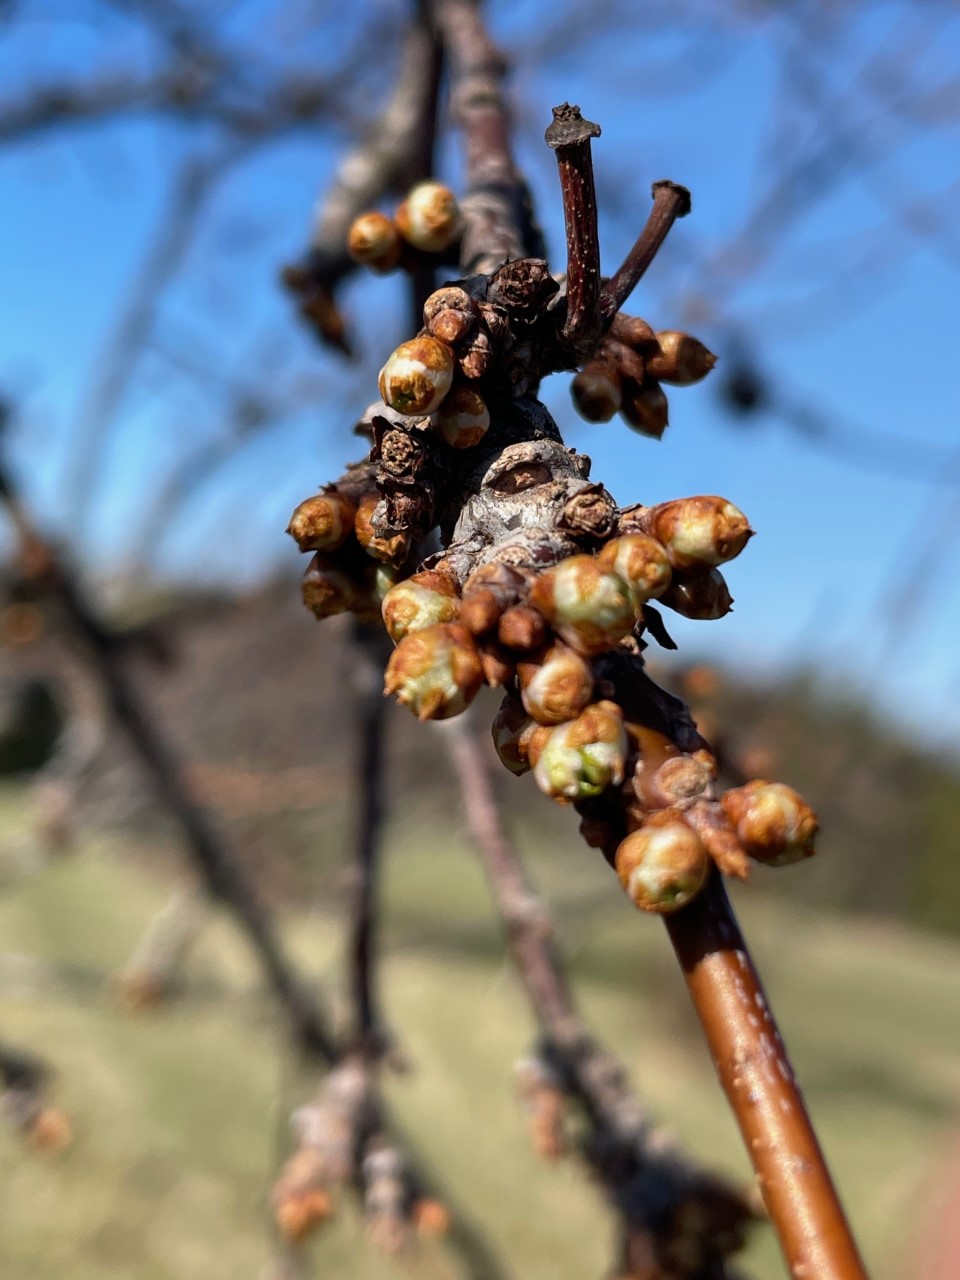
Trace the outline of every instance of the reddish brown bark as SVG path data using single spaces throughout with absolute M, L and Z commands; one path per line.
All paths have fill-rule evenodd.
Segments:
M 720 874 L 715 871 L 705 891 L 683 910 L 664 918 L 713 1056 L 716 1069 L 742 1133 L 793 1280 L 866 1280 L 866 1273 L 816 1137 L 780 1033 L 729 902 Z

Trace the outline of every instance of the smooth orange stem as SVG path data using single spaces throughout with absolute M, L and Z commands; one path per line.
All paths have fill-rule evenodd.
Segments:
M 730 905 L 720 874 L 715 871 L 703 893 L 685 909 L 666 917 L 666 925 L 707 1038 L 720 1079 L 741 1130 L 767 1207 L 793 1280 L 867 1280 L 867 1275 L 814 1131 L 771 1009 Z

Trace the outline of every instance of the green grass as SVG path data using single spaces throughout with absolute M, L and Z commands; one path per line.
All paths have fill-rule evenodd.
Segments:
M 71 858 L 6 888 L 0 900 L 0 1029 L 4 1038 L 42 1053 L 59 1070 L 58 1093 L 77 1121 L 77 1143 L 60 1159 L 31 1154 L 6 1130 L 0 1132 L 0 1272 L 5 1280 L 229 1280 L 256 1276 L 270 1250 L 265 1194 L 278 1161 L 285 1115 L 309 1087 L 287 1055 L 249 954 L 226 918 L 214 918 L 189 961 L 183 997 L 163 1012 L 132 1016 L 117 1010 L 104 984 L 123 962 L 170 886 L 145 869 L 144 851 L 99 838 Z M 384 1008 L 414 1071 L 388 1081 L 389 1097 L 399 1122 L 452 1200 L 484 1226 L 518 1279 L 601 1277 L 609 1266 L 613 1227 L 597 1192 L 574 1161 L 546 1167 L 530 1154 L 512 1092 L 512 1063 L 530 1048 L 532 1026 L 504 958 L 481 878 L 455 833 L 441 846 L 449 820 L 421 813 L 393 830 L 385 889 Z M 743 919 L 876 1280 L 908 1276 L 903 1252 L 915 1229 L 926 1176 L 960 1100 L 960 946 L 885 924 L 808 915 L 764 899 L 760 879 L 738 895 Z M 572 837 L 554 849 L 534 851 L 533 872 L 554 909 L 577 976 L 577 996 L 594 1029 L 620 1052 L 652 1110 L 705 1159 L 744 1178 L 749 1172 L 658 922 L 635 915 L 601 864 Z M 397 1276 L 457 1277 L 457 1257 L 445 1247 L 425 1246 L 406 1268 L 380 1260 L 367 1245 L 353 1205 L 348 1201 L 311 1253 L 311 1275 L 394 1280 Z M 335 1006 L 340 1002 L 338 902 L 284 921 L 292 948 Z M 757 1277 L 784 1275 L 770 1232 L 760 1230 L 747 1260 Z M 0 798 L 0 831 L 18 821 L 15 797 Z M 432 846 L 420 847 L 420 829 L 430 830 Z

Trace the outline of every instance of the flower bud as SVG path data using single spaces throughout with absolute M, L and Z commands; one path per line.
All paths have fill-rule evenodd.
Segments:
M 621 638 L 631 631 L 635 622 L 634 607 L 627 587 L 621 578 L 590 556 L 579 555 L 569 557 L 537 577 L 531 587 L 530 600 L 571 647 L 585 655 L 597 654 L 613 648 Z
M 419 1236 L 436 1239 L 445 1237 L 449 1232 L 451 1224 L 451 1215 L 449 1209 L 440 1201 L 434 1198 L 424 1197 L 415 1201 L 412 1211 L 413 1223 Z
M 378 385 L 382 399 L 390 407 L 402 414 L 410 416 L 429 415 L 438 408 L 451 387 L 455 363 L 453 353 L 447 345 L 432 337 L 422 336 L 403 343 L 392 353 L 380 372 Z
M 73 1124 L 68 1114 L 60 1107 L 49 1105 L 41 1107 L 32 1120 L 27 1130 L 26 1136 L 31 1145 L 41 1150 L 56 1153 L 62 1152 L 71 1146 L 74 1140 Z
M 399 231 L 391 219 L 379 212 L 368 212 L 358 216 L 350 226 L 347 241 L 347 250 L 351 258 L 356 262 L 378 272 L 390 272 L 397 264 L 401 255 L 402 243 Z
M 407 635 L 390 656 L 385 675 L 385 692 L 394 695 L 421 720 L 451 718 L 466 709 L 483 683 L 483 673 L 479 655 L 471 635 L 464 626 L 454 623 L 434 625 Z
M 480 658 L 485 683 L 493 688 L 505 686 L 514 678 L 516 670 L 515 658 L 501 645 L 495 641 L 487 640 L 479 647 Z
M 508 565 L 495 563 L 483 566 L 471 574 L 464 584 L 463 597 L 461 605 L 461 622 L 476 635 L 484 634 L 496 626 L 502 613 L 514 603 L 526 589 L 528 579 L 520 571 Z
M 348 498 L 334 490 L 307 498 L 297 506 L 292 515 L 286 531 L 293 537 L 301 551 L 332 551 L 341 546 L 353 530 L 356 513 L 356 507 Z
M 617 849 L 615 867 L 622 887 L 636 906 L 646 911 L 668 913 L 679 909 L 692 900 L 705 884 L 710 866 L 709 856 L 696 833 L 680 819 L 664 812 L 662 816 L 667 821 L 646 824 L 626 837 Z
M 622 381 L 617 370 L 606 361 L 592 360 L 573 379 L 571 383 L 571 394 L 576 410 L 587 422 L 600 423 L 610 421 L 621 407 Z
M 653 378 L 680 386 L 691 385 L 703 379 L 714 367 L 717 357 L 702 343 L 688 334 L 676 331 L 657 332 L 658 350 L 647 356 L 647 370 Z
M 602 548 L 597 557 L 598 564 L 615 573 L 625 584 L 636 611 L 646 602 L 661 596 L 670 584 L 672 573 L 666 550 L 655 538 L 644 534 L 632 534 L 613 539 Z
M 734 825 L 739 839 L 749 855 L 757 860 L 772 866 L 787 865 L 813 855 L 815 837 L 819 829 L 818 819 L 814 811 L 795 790 L 787 785 L 756 780 L 724 794 L 721 799 L 723 810 Z
M 450 447 L 461 449 L 472 447 L 482 440 L 490 425 L 490 415 L 485 401 L 476 391 L 467 387 L 457 387 L 448 394 L 437 412 L 435 426 L 438 433 Z
M 717 569 L 712 569 L 707 572 L 688 577 L 675 576 L 670 587 L 660 598 L 662 603 L 685 617 L 700 620 L 717 620 L 731 611 L 733 600 L 725 580 Z
M 351 610 L 360 598 L 361 592 L 352 578 L 327 558 L 317 553 L 311 561 L 303 578 L 301 591 L 304 604 L 320 620 Z
M 546 640 L 547 630 L 543 617 L 538 611 L 530 606 L 521 604 L 510 607 L 500 616 L 497 626 L 498 638 L 505 647 L 523 652 L 531 652 L 541 647 Z
M 436 290 L 427 297 L 423 309 L 423 315 L 424 323 L 429 327 L 438 316 L 445 310 L 452 310 L 473 313 L 474 303 L 469 294 L 460 286 L 448 285 Z
M 294 1243 L 303 1241 L 326 1222 L 332 1214 L 332 1201 L 328 1191 L 315 1187 L 290 1193 L 277 1198 L 274 1205 L 274 1218 L 277 1228 L 284 1239 Z
M 663 544 L 674 569 L 683 572 L 717 566 L 734 559 L 742 550 L 753 533 L 745 516 L 736 506 L 719 496 L 707 495 L 674 500 L 652 507 L 645 513 L 644 522 L 648 532 Z
M 587 707 L 578 717 L 551 730 L 534 765 L 534 776 L 538 786 L 545 794 L 560 800 L 580 800 L 597 795 L 611 785 L 618 785 L 623 781 L 628 742 L 623 726 L 622 711 L 616 703 L 603 701 Z
M 589 705 L 595 683 L 590 666 L 585 659 L 563 644 L 555 644 L 539 662 L 521 662 L 517 667 L 522 703 L 527 712 L 540 724 L 554 726 L 574 719 Z
M 668 415 L 669 409 L 667 397 L 659 383 L 652 379 L 645 379 L 640 385 L 631 380 L 624 384 L 620 413 L 627 424 L 641 434 L 656 439 L 661 439 L 669 423 Z
M 457 357 L 460 368 L 464 376 L 471 380 L 478 380 L 487 374 L 493 362 L 493 350 L 490 336 L 480 328 L 472 332 L 458 349 Z
M 646 354 L 656 351 L 659 345 L 656 333 L 645 320 L 619 312 L 613 317 L 610 332 L 615 339 L 634 350 Z
M 357 538 L 364 550 L 373 558 L 383 562 L 397 564 L 404 560 L 409 549 L 410 539 L 408 534 L 402 533 L 387 537 L 381 537 L 376 534 L 371 520 L 381 500 L 380 493 L 369 493 L 362 498 L 357 508 L 354 525 Z
M 425 181 L 414 186 L 396 212 L 395 219 L 397 227 L 405 239 L 415 247 L 425 252 L 440 253 L 456 239 L 460 229 L 460 214 L 455 196 L 449 188 L 437 181 Z
M 430 321 L 428 327 L 432 335 L 449 345 L 453 345 L 462 340 L 472 329 L 475 321 L 475 317 L 472 311 L 449 308 L 439 312 L 434 319 Z
M 676 755 L 664 761 L 650 779 L 645 781 L 644 791 L 653 794 L 655 808 L 667 809 L 672 805 L 684 806 L 706 794 L 713 780 L 713 774 L 705 760 L 697 760 L 691 755 Z
M 492 737 L 500 760 L 509 771 L 518 776 L 528 772 L 534 763 L 530 758 L 530 750 L 533 743 L 537 740 L 537 756 L 548 731 L 538 725 L 526 713 L 521 703 L 509 693 L 503 700 L 492 724 Z
M 383 621 L 388 633 L 395 644 L 408 634 L 436 624 L 456 621 L 459 614 L 459 598 L 455 582 L 445 575 L 433 572 L 416 574 L 392 587 L 384 597 L 381 609 Z

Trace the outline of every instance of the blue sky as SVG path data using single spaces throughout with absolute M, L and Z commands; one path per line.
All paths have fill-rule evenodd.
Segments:
M 594 472 L 623 503 L 718 491 L 746 510 L 758 534 L 728 573 L 736 611 L 722 622 L 673 624 L 682 651 L 767 673 L 802 661 L 846 685 L 873 689 L 889 715 L 960 745 L 960 579 L 960 407 L 955 300 L 960 269 L 960 232 L 927 238 L 902 200 L 942 191 L 947 217 L 957 204 L 958 127 L 925 128 L 846 93 L 858 66 L 901 30 L 923 84 L 942 80 L 960 52 L 957 20 L 937 24 L 932 42 L 917 50 L 904 5 L 875 5 L 816 61 L 819 80 L 792 108 L 798 124 L 789 144 L 798 151 L 816 141 L 816 92 L 848 122 L 853 148 L 822 198 L 806 205 L 749 275 L 724 250 L 791 156 L 776 130 L 787 47 L 803 38 L 805 5 L 785 6 L 795 16 L 748 22 L 745 10 L 690 6 L 686 26 L 642 32 L 633 5 L 611 35 L 573 40 L 567 53 L 515 73 L 520 156 L 530 174 L 556 266 L 562 267 L 562 222 L 552 158 L 540 141 L 551 105 L 568 98 L 604 127 L 594 153 L 602 203 L 601 239 L 605 266 L 614 267 L 644 220 L 650 180 L 669 176 L 692 188 L 695 212 L 678 226 L 631 306 L 659 328 L 690 327 L 729 360 L 741 340 L 792 401 L 818 409 L 838 432 L 867 432 L 866 462 L 894 467 L 885 474 L 847 464 L 804 443 L 774 416 L 735 422 L 721 409 L 711 382 L 671 394 L 671 427 L 661 445 L 639 439 L 618 423 L 589 427 L 572 414 L 564 379 L 554 378 L 544 395 L 572 443 L 594 458 Z M 224 430 L 219 391 L 188 381 L 166 357 L 147 355 L 127 391 L 88 505 L 93 517 L 78 528 L 71 493 L 83 404 L 164 203 L 179 158 L 216 145 L 216 135 L 149 119 L 121 122 L 0 146 L 4 236 L 0 238 L 0 382 L 21 404 L 15 456 L 26 486 L 42 515 L 101 573 L 123 568 L 145 506 L 183 450 Z M 347 311 L 364 317 L 360 364 L 346 369 L 315 347 L 275 283 L 277 267 L 304 246 L 312 207 L 336 161 L 341 139 L 297 135 L 257 153 L 230 173 L 203 212 L 199 234 L 159 311 L 160 343 L 234 378 L 302 379 L 309 394 L 276 428 L 250 442 L 186 507 L 155 555 L 162 573 L 245 582 L 296 558 L 282 532 L 291 507 L 357 452 L 347 431 L 353 413 L 373 398 L 376 368 L 404 332 L 399 281 L 358 281 L 345 292 Z M 81 6 L 26 5 L 32 26 L 0 36 L 0 105 L 59 69 L 81 77 L 105 58 L 148 65 L 153 54 L 128 24 L 89 25 Z M 545 31 L 542 5 L 497 3 L 491 7 L 493 32 L 511 49 Z M 240 47 L 258 31 L 276 34 L 278 63 L 297 56 L 263 5 L 246 5 L 229 26 Z M 290 12 L 309 17 L 331 67 L 348 35 L 331 5 L 296 5 Z M 456 179 L 456 134 L 444 145 L 444 173 Z M 916 443 L 885 453 L 878 432 Z M 749 255 L 766 249 L 759 234 L 740 245 Z M 883 157 L 863 170 L 858 147 Z M 369 9 L 389 16 L 398 6 L 384 3 Z

